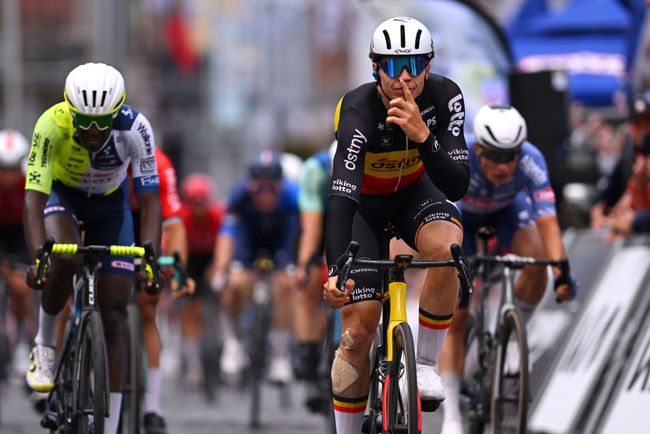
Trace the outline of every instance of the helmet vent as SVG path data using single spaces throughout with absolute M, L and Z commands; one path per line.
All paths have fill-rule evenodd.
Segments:
M 420 38 L 423 30 L 419 29 L 416 34 L 415 43 L 415 49 L 419 49 L 420 45 Z
M 104 90 L 102 93 L 102 98 L 100 104 L 100 106 L 104 106 L 105 100 L 107 95 L 107 91 Z
M 88 106 L 87 94 L 86 90 L 83 90 L 82 93 L 83 98 L 84 102 L 84 105 L 87 106 Z
M 387 30 L 383 30 L 383 32 L 386 42 L 386 47 L 389 51 L 391 48 L 391 43 L 389 34 Z
M 401 47 L 404 48 L 406 47 L 406 43 L 405 26 L 401 24 L 400 29 L 401 43 Z
M 95 90 L 92 91 L 93 107 L 96 107 L 97 104 L 96 103 L 97 91 Z

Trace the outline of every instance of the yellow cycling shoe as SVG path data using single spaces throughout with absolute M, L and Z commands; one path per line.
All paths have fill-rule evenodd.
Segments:
M 40 345 L 36 345 L 32 350 L 29 357 L 29 367 L 26 376 L 26 380 L 31 389 L 38 392 L 50 392 L 54 387 L 54 370 L 55 352 L 54 348 Z

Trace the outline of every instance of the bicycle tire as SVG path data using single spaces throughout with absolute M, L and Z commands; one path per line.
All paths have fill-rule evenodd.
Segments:
M 75 378 L 79 381 L 76 388 L 75 399 L 75 423 L 78 434 L 102 434 L 104 429 L 104 421 L 108 408 L 108 374 L 105 338 L 100 312 L 91 309 L 83 314 L 81 327 L 79 331 L 78 350 L 75 359 Z
M 250 366 L 248 379 L 250 383 L 251 400 L 249 416 L 249 424 L 251 428 L 258 428 L 262 425 L 260 420 L 262 396 L 262 384 L 266 370 L 267 354 L 269 349 L 268 334 L 271 326 L 272 312 L 271 304 L 266 304 L 255 304 L 251 313 L 253 318 L 249 332 L 249 340 L 248 351 Z
M 525 434 L 527 425 L 528 397 L 528 351 L 525 327 L 517 311 L 513 308 L 506 311 L 503 315 L 497 331 L 497 337 L 494 355 L 494 367 L 492 383 L 491 418 L 491 433 L 496 434 Z
M 141 321 L 139 308 L 136 303 L 131 302 L 127 307 L 127 331 L 126 335 L 127 343 L 126 347 L 127 351 L 127 366 L 123 390 L 123 394 L 118 434 L 139 434 L 141 423 L 141 406 L 144 387 L 143 381 L 144 377 L 144 360 L 142 351 L 143 339 L 141 333 Z
M 421 430 L 421 409 L 417 386 L 415 350 L 412 334 L 409 325 L 405 322 L 397 325 L 393 331 L 393 363 L 384 383 L 383 402 L 382 406 L 383 410 L 383 433 L 394 434 L 398 433 L 419 434 Z
M 483 434 L 485 426 L 489 421 L 490 414 L 491 382 L 490 375 L 485 375 L 486 372 L 490 372 L 491 364 L 491 340 L 487 340 L 489 336 L 479 336 L 480 332 L 475 319 L 471 314 L 465 337 L 465 360 L 461 386 L 461 407 L 464 417 L 467 422 L 467 434 Z

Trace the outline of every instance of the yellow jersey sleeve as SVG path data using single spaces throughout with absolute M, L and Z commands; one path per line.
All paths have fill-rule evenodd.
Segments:
M 49 195 L 51 191 L 54 174 L 54 159 L 61 141 L 66 138 L 70 139 L 72 134 L 72 125 L 69 112 L 66 109 L 66 103 L 64 102 L 55 105 L 43 113 L 37 122 L 34 131 L 28 159 L 26 175 L 26 183 L 25 188 L 29 190 L 35 190 Z

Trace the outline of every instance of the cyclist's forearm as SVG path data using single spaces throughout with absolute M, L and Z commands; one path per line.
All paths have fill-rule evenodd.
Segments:
M 227 234 L 221 234 L 218 238 L 215 247 L 215 252 L 214 256 L 215 260 L 214 271 L 218 273 L 226 271 L 230 262 L 232 258 L 235 246 L 235 241 L 233 237 Z
M 43 245 L 46 235 L 44 221 L 44 210 L 49 196 L 43 193 L 33 190 L 25 190 L 25 203 L 23 215 L 23 219 L 25 239 L 31 260 L 35 259 L 37 250 Z
M 159 193 L 157 192 L 149 192 L 139 193 L 137 196 L 138 201 L 141 211 L 140 218 L 141 230 L 140 232 L 141 240 L 146 241 L 150 241 L 153 243 L 156 255 L 159 255 L 161 246 L 161 207 L 159 199 Z
M 352 199 L 341 196 L 337 196 L 331 195 L 328 204 L 328 211 L 326 219 L 326 254 L 328 266 L 335 265 L 338 259 L 345 251 L 351 239 L 351 228 L 354 215 L 358 204 Z
M 537 219 L 537 225 L 539 229 L 546 254 L 549 259 L 556 260 L 562 258 L 565 253 L 560 228 L 556 216 L 552 215 L 545 215 L 547 216 L 542 216 Z
M 442 145 L 435 143 L 436 137 L 431 133 L 423 143 L 417 144 L 418 150 L 423 162 L 426 172 L 435 185 L 452 201 L 456 201 L 462 198 L 465 194 L 469 185 L 469 168 L 467 164 L 453 159 L 448 152 L 442 149 Z
M 188 249 L 187 238 L 184 224 L 182 220 L 178 219 L 163 225 L 164 237 L 165 241 L 162 250 L 163 254 L 170 256 L 177 252 L 179 253 L 182 264 L 187 264 Z
M 300 218 L 300 223 L 301 231 L 298 255 L 298 265 L 305 267 L 311 259 L 313 255 L 317 253 L 320 246 L 320 241 L 322 236 L 323 214 L 319 212 L 302 212 Z

